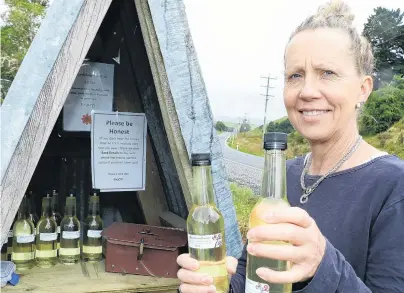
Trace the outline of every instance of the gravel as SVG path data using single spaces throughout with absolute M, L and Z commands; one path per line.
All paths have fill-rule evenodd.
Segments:
M 262 169 L 260 169 L 230 160 L 224 158 L 224 162 L 226 169 L 229 181 L 234 182 L 241 186 L 251 188 L 255 194 L 259 194 L 262 176 Z

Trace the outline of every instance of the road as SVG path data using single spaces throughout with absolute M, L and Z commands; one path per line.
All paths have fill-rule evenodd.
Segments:
M 252 167 L 257 168 L 262 170 L 264 165 L 264 158 L 262 157 L 257 156 L 241 152 L 231 148 L 227 146 L 226 141 L 231 135 L 230 133 L 223 133 L 219 135 L 219 137 L 220 141 L 224 158 L 227 160 L 232 161 Z
M 244 153 L 231 148 L 227 146 L 226 141 L 231 135 L 228 133 L 222 133 L 219 137 L 227 173 L 230 181 L 235 182 L 239 185 L 251 188 L 255 194 L 259 194 L 259 191 L 261 183 L 263 166 L 264 166 L 264 158 L 262 157 Z

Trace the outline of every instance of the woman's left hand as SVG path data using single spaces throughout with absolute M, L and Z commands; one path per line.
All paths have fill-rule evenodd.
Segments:
M 265 268 L 261 268 L 257 269 L 257 273 L 262 279 L 272 283 L 294 283 L 304 281 L 313 277 L 323 257 L 325 251 L 326 241 L 315 222 L 304 209 L 296 207 L 290 207 L 273 212 L 269 212 L 263 215 L 263 219 L 267 224 L 250 229 L 247 235 L 249 242 L 246 250 L 252 255 L 265 258 L 290 261 L 293 265 L 289 270 L 280 272 Z M 264 241 L 285 241 L 293 245 L 265 244 Z

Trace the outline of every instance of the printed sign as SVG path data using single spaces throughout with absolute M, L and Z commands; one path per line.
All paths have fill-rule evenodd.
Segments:
M 130 191 L 145 190 L 146 150 L 147 120 L 144 113 L 125 113 L 96 111 L 92 111 L 91 146 L 92 179 L 93 187 L 102 191 Z
M 65 102 L 63 110 L 63 129 L 66 131 L 90 131 L 91 127 L 91 110 L 95 110 L 112 111 L 113 103 L 113 91 L 114 65 L 110 64 L 88 62 L 83 64 L 80 69 Z

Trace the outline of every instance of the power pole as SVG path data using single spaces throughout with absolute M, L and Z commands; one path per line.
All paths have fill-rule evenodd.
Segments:
M 265 96 L 265 106 L 264 115 L 263 132 L 263 138 L 264 138 L 266 122 L 267 108 L 269 97 L 274 97 L 274 96 L 269 94 L 269 89 L 271 88 L 275 88 L 270 86 L 270 80 L 273 79 L 275 80 L 277 78 L 273 78 L 269 77 L 271 76 L 269 73 L 268 77 L 260 77 L 266 79 L 267 81 L 266 85 L 261 85 L 261 87 L 265 87 L 266 89 L 266 93 L 265 95 L 261 94 L 263 96 Z

